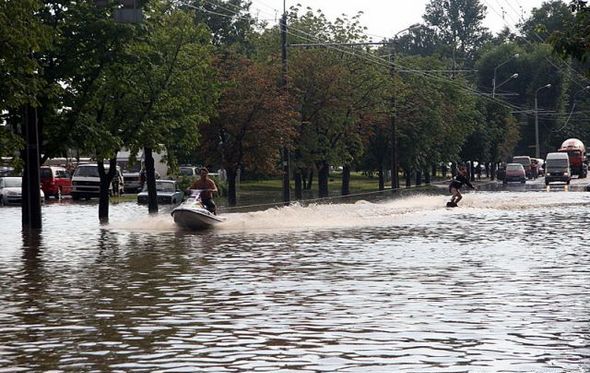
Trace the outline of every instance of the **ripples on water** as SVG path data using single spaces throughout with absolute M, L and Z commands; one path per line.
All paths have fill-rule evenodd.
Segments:
M 294 372 L 590 372 L 590 251 L 586 243 L 589 195 L 581 193 L 468 193 L 459 209 L 442 208 L 445 198 L 438 196 L 421 196 L 376 204 L 367 202 L 345 205 L 295 206 L 252 213 L 228 214 L 228 222 L 218 230 L 201 233 L 179 232 L 165 209 L 156 217 L 145 217 L 145 209 L 131 203 L 111 206 L 111 224 L 101 227 L 97 222 L 97 205 L 55 204 L 44 207 L 44 229 L 40 235 L 20 235 L 20 209 L 0 208 L 0 367 L 0 371 L 49 371 Z

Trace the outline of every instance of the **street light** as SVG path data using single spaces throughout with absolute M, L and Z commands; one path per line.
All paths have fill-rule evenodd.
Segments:
M 518 73 L 514 73 L 514 74 L 510 76 L 510 77 L 499 84 L 496 85 L 495 88 L 498 88 L 508 82 L 519 77 L 519 75 Z
M 492 84 L 493 87 L 492 92 L 492 98 L 495 98 L 495 92 L 497 87 L 496 84 L 496 77 L 497 69 L 510 61 L 514 58 L 518 58 L 520 54 L 516 53 L 500 64 L 498 65 L 494 68 Z
M 397 158 L 396 114 L 395 109 L 396 103 L 395 96 L 395 92 L 393 92 L 392 96 L 391 135 L 392 156 L 391 163 L 391 174 L 392 179 L 391 188 L 395 191 L 399 186 L 397 162 Z M 393 78 L 395 77 L 395 66 L 394 62 L 395 52 L 395 43 L 398 35 L 411 29 L 420 26 L 418 22 L 410 26 L 403 29 L 394 34 L 391 42 L 390 67 L 390 73 Z M 393 79 L 392 84 L 395 84 L 395 80 Z
M 540 158 L 539 136 L 538 123 L 538 100 L 537 96 L 539 91 L 546 88 L 550 88 L 552 84 L 547 84 L 543 86 L 538 88 L 535 92 L 534 102 L 535 106 L 535 154 L 536 158 Z

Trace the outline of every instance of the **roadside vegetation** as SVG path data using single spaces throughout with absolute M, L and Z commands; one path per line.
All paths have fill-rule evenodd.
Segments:
M 118 1 L 8 0 L 0 3 L 0 33 L 3 45 L 0 51 L 0 154 L 23 164 L 24 146 L 31 122 L 39 141 L 40 161 L 56 157 L 88 156 L 98 161 L 102 183 L 107 187 L 113 178 L 117 152 L 124 148 L 145 154 L 148 188 L 156 188 L 150 153 L 165 150 L 170 170 L 183 163 L 211 165 L 227 172 L 227 205 L 237 205 L 241 187 L 277 188 L 287 155 L 295 200 L 305 198 L 305 191 L 314 188 L 318 197 L 388 188 L 386 176 L 394 166 L 407 185 L 431 178 L 433 171 L 443 164 L 472 161 L 487 165 L 493 178 L 496 164 L 515 154 L 530 154 L 535 140 L 535 119 L 541 124 L 540 149 L 555 149 L 565 138 L 574 137 L 590 143 L 590 99 L 588 33 L 590 11 L 585 1 L 547 1 L 514 30 L 507 29 L 494 36 L 481 24 L 488 10 L 481 0 L 429 1 L 422 22 L 384 40 L 381 46 L 367 47 L 361 13 L 330 21 L 321 12 L 292 6 L 285 14 L 287 57 L 281 55 L 281 27 L 253 16 L 249 2 L 241 0 L 145 0 L 128 10 L 142 14 L 142 22 L 123 22 L 115 17 L 125 5 Z M 99 219 L 108 220 L 108 193 L 104 186 L 99 205 Z M 149 212 L 156 212 L 155 189 L 150 194 Z M 361 172 L 375 174 L 375 184 L 359 177 Z M 263 175 L 251 182 L 238 175 Z M 332 167 L 342 167 L 338 175 L 331 173 Z M 549 83 L 552 89 L 538 90 Z

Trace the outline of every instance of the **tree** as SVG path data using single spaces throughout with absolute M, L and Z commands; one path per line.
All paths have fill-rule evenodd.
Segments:
M 135 152 L 144 147 L 151 213 L 157 211 L 154 166 L 150 152 L 159 150 L 172 142 L 183 144 L 189 149 L 197 146 L 197 125 L 207 120 L 216 97 L 210 63 L 208 36 L 204 29 L 194 24 L 192 14 L 162 2 L 152 2 L 145 22 L 140 31 L 137 26 L 116 24 L 105 20 L 101 31 L 112 29 L 112 33 L 99 33 L 98 43 L 108 48 L 104 55 L 108 58 L 103 64 L 101 56 L 92 54 L 83 60 L 84 64 L 71 81 L 72 109 L 69 114 L 73 137 L 82 149 L 94 155 L 99 165 L 99 173 L 101 177 L 101 193 L 99 201 L 99 220 L 108 221 L 108 187 L 114 175 L 117 152 L 125 145 Z M 90 76 L 86 73 L 85 66 L 103 66 L 99 71 L 89 68 Z M 105 158 L 110 163 L 109 172 L 105 173 L 103 162 Z M 173 163 L 175 158 L 173 153 L 168 153 L 168 161 Z M 83 45 L 92 45 L 95 41 L 87 40 Z M 87 87 L 89 81 L 94 83 Z
M 590 48 L 587 46 L 590 45 L 590 8 L 586 1 L 581 0 L 571 1 L 571 8 L 574 13 L 575 17 L 574 21 L 567 27 L 561 30 L 556 31 L 551 35 L 550 40 L 555 51 L 563 56 L 571 56 L 583 62 L 590 60 Z M 590 69 L 589 67 L 586 74 L 590 75 Z
M 192 3 L 199 8 L 195 13 L 195 19 L 197 23 L 207 25 L 212 33 L 212 40 L 214 45 L 220 48 L 233 48 L 243 53 L 248 54 L 253 51 L 253 47 L 252 42 L 256 20 L 250 15 L 249 8 L 251 3 L 244 0 L 193 0 Z
M 485 18 L 487 8 L 481 4 L 479 0 L 455 0 L 443 1 L 431 0 L 426 7 L 426 11 L 423 17 L 427 26 L 434 29 L 441 43 L 441 47 L 445 47 L 444 56 L 451 58 L 454 66 L 471 67 L 475 61 L 477 52 L 482 45 L 491 38 L 491 34 L 487 30 L 482 24 Z
M 192 11 L 170 7 L 164 2 L 154 4 L 144 27 L 145 34 L 129 46 L 129 64 L 121 65 L 121 76 L 128 76 L 120 102 L 124 103 L 126 126 L 122 132 L 131 150 L 136 152 L 143 147 L 146 166 L 146 179 L 148 191 L 148 207 L 150 214 L 158 211 L 152 152 L 167 149 L 167 162 L 174 168 L 177 164 L 176 148 L 185 152 L 198 147 L 198 126 L 208 121 L 218 97 L 212 66 L 212 54 L 208 32 L 204 27 L 194 24 L 194 15 Z
M 0 3 L 0 116 L 0 156 L 6 155 L 16 158 L 14 154 L 20 150 L 24 166 L 23 175 L 22 221 L 23 227 L 41 228 L 41 205 L 38 191 L 39 179 L 39 131 L 36 108 L 39 104 L 38 98 L 42 91 L 43 77 L 39 74 L 40 66 L 37 56 L 51 44 L 47 30 L 36 15 L 41 7 L 41 2 L 34 0 L 26 0 L 20 1 L 8 0 Z
M 247 169 L 256 172 L 271 173 L 276 170 L 280 159 L 279 149 L 284 146 L 290 146 L 294 132 L 294 116 L 288 96 L 277 84 L 279 71 L 275 68 L 254 62 L 242 56 L 230 53 L 220 56 L 217 67 L 222 89 L 217 114 L 209 124 L 201 126 L 200 132 L 203 138 L 201 152 L 207 163 L 219 163 L 226 170 L 228 187 L 228 202 L 231 207 L 237 204 L 236 180 L 240 169 Z
M 533 8 L 530 17 L 519 25 L 520 31 L 528 40 L 536 42 L 543 42 L 555 32 L 560 32 L 571 27 L 574 18 L 567 4 L 560 0 L 552 0 L 543 3 L 540 8 Z
M 476 99 L 464 87 L 468 84 L 462 79 L 449 80 L 442 73 L 426 76 L 415 73 L 407 73 L 403 78 L 397 105 L 397 114 L 400 162 L 408 178 L 412 171 L 428 170 L 435 163 L 443 161 L 452 161 L 456 160 L 468 136 L 473 132 L 479 117 L 479 113 L 476 109 Z M 440 68 L 444 63 L 435 58 L 406 57 L 400 63 L 404 65 L 410 65 L 416 68 Z

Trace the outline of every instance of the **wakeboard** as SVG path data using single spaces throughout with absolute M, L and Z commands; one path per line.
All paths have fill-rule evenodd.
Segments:
M 447 202 L 446 207 L 458 207 L 458 205 L 456 203 L 452 202 Z

